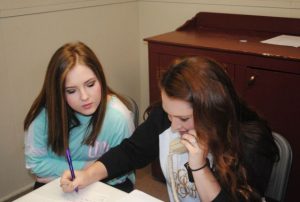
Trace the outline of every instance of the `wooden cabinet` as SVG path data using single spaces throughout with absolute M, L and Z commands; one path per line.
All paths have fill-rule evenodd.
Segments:
M 261 43 L 261 41 L 274 37 L 281 34 L 300 35 L 300 19 L 243 15 L 212 13 L 199 13 L 175 31 L 144 39 L 148 42 L 149 55 L 150 103 L 161 98 L 158 86 L 158 82 L 161 72 L 175 59 L 180 57 L 201 55 L 212 58 L 224 64 L 225 67 L 241 97 L 246 100 L 248 104 L 257 110 L 261 115 L 267 119 L 273 130 L 283 135 L 291 144 L 294 158 L 288 186 L 286 201 L 293 201 L 292 199 L 298 197 L 297 192 L 299 185 L 300 160 L 296 157 L 300 154 L 300 134 L 297 129 L 300 124 L 300 49 L 294 47 L 274 45 Z M 152 165 L 153 176 L 162 180 L 158 161 Z

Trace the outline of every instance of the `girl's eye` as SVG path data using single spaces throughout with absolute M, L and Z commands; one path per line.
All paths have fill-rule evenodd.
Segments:
M 188 118 L 180 118 L 181 121 L 184 122 L 188 121 L 190 119 Z
M 95 85 L 95 81 L 93 81 L 88 83 L 87 84 L 88 87 L 93 87 Z
M 71 94 L 75 93 L 75 90 L 73 89 L 67 89 L 66 92 L 67 94 Z

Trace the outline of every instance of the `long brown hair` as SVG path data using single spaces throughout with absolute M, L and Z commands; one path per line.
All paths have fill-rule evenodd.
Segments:
M 257 114 L 249 109 L 241 100 L 237 94 L 229 77 L 220 64 L 213 60 L 199 57 L 191 57 L 175 61 L 167 71 L 163 75 L 160 81 L 160 88 L 170 97 L 183 100 L 189 102 L 193 107 L 194 125 L 200 142 L 208 147 L 214 158 L 214 164 L 215 174 L 222 187 L 228 190 L 232 198 L 232 201 L 237 201 L 240 195 L 248 201 L 252 201 L 261 200 L 258 193 L 248 184 L 246 169 L 242 161 L 243 157 L 243 151 L 244 145 L 241 145 L 241 130 L 242 114 L 245 111 L 255 117 L 254 119 L 258 118 Z
M 101 85 L 101 92 L 102 98 L 98 107 L 94 114 L 92 116 L 89 126 L 86 131 L 88 132 L 88 128 L 92 127 L 91 132 L 87 134 L 83 144 L 93 145 L 101 129 L 106 110 L 107 100 L 107 95 L 114 92 L 108 87 L 106 81 L 102 66 L 97 57 L 91 49 L 82 42 L 76 42 L 72 43 L 68 43 L 59 48 L 54 54 L 50 60 L 45 77 L 43 86 L 39 94 L 33 103 L 24 121 L 24 130 L 28 130 L 31 123 L 36 118 L 44 107 L 46 110 L 48 125 L 48 145 L 57 155 L 63 155 L 67 147 L 68 149 L 69 137 L 69 131 L 80 124 L 73 111 L 67 104 L 65 96 L 65 81 L 68 73 L 76 64 L 78 62 L 87 66 L 94 72 Z

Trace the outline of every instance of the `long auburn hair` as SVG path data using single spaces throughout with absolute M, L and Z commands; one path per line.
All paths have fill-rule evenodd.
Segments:
M 92 128 L 89 134 L 86 134 L 86 138 L 83 142 L 84 144 L 93 145 L 101 129 L 105 114 L 106 111 L 107 99 L 106 100 L 108 94 L 114 93 L 107 85 L 102 66 L 94 52 L 86 45 L 81 42 L 76 42 L 72 43 L 68 43 L 59 48 L 54 54 L 50 60 L 45 77 L 43 86 L 39 94 L 33 103 L 24 121 L 24 130 L 27 131 L 31 123 L 36 118 L 44 107 L 46 110 L 48 125 L 48 145 L 57 155 L 63 155 L 69 143 L 69 131 L 80 124 L 78 119 L 76 118 L 75 113 L 67 104 L 65 96 L 65 81 L 68 73 L 76 64 L 78 62 L 90 68 L 96 76 L 101 86 L 101 92 L 102 98 L 98 107 L 92 117 L 86 132 L 89 132 L 88 128 Z
M 216 62 L 216 61 L 200 57 L 189 57 L 175 61 L 163 75 L 160 81 L 160 88 L 170 97 L 186 101 L 191 103 L 193 109 L 194 123 L 195 130 L 197 133 L 200 143 L 207 146 L 214 158 L 214 164 L 215 174 L 222 187 L 228 190 L 232 198 L 232 201 L 237 201 L 240 195 L 248 201 L 261 201 L 260 196 L 248 183 L 246 169 L 243 163 L 243 150 L 244 146 L 241 142 L 242 123 L 244 114 L 251 114 L 255 119 L 259 119 L 258 115 L 247 107 L 237 94 L 229 77 L 221 65 Z

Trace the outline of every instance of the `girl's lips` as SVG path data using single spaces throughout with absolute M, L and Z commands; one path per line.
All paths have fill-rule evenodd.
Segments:
M 86 104 L 82 105 L 82 106 L 84 109 L 88 109 L 92 107 L 92 103 L 90 103 Z

